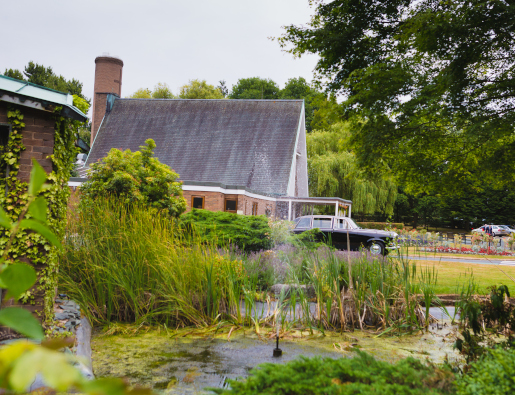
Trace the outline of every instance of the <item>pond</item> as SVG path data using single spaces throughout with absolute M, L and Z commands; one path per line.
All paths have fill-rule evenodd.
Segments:
M 334 358 L 351 358 L 357 349 L 364 350 L 379 359 L 391 362 L 409 356 L 442 364 L 446 358 L 453 362 L 462 360 L 459 355 L 452 347 L 455 337 L 456 328 L 451 326 L 447 320 L 438 324 L 433 324 L 428 332 L 421 332 L 411 335 L 377 337 L 376 333 L 359 331 L 340 333 L 327 331 L 323 332 L 304 330 L 292 330 L 281 333 L 280 347 L 283 351 L 283 356 L 275 359 L 272 355 L 275 345 L 275 330 L 261 328 L 259 336 L 252 328 L 233 329 L 229 336 L 231 327 L 227 326 L 216 334 L 190 330 L 175 331 L 153 330 L 134 336 L 117 335 L 109 336 L 95 335 L 92 340 L 94 374 L 98 377 L 127 377 L 131 383 L 149 386 L 164 393 L 179 394 L 190 394 L 203 393 L 207 387 L 226 387 L 228 379 L 237 379 L 246 377 L 251 369 L 262 362 L 283 363 L 302 356 L 311 357 L 316 356 Z

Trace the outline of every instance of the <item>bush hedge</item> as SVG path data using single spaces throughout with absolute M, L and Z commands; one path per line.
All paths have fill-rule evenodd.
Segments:
M 457 394 L 462 395 L 515 394 L 515 350 L 511 349 L 507 350 L 499 349 L 490 350 L 480 361 L 471 364 L 468 374 L 464 375 L 458 380 L 457 385 L 458 389 Z
M 374 229 L 383 230 L 386 228 L 394 227 L 398 229 L 402 229 L 405 225 L 402 223 L 397 223 L 377 222 L 357 222 L 357 225 L 363 228 L 368 229 Z
M 412 358 L 404 359 L 394 364 L 375 360 L 372 356 L 360 351 L 355 358 L 323 359 L 316 357 L 311 359 L 302 357 L 282 365 L 269 363 L 263 364 L 251 371 L 251 375 L 244 381 L 230 381 L 230 390 L 213 389 L 217 394 L 246 395 L 269 394 L 280 395 L 295 395 L 368 394 L 394 395 L 401 394 L 409 395 L 436 394 L 447 394 L 454 393 L 455 387 L 454 383 L 455 377 L 449 369 L 441 369 Z
M 187 226 L 192 228 L 198 235 L 202 241 L 210 242 L 214 242 L 220 246 L 235 245 L 242 250 L 251 251 L 257 251 L 271 248 L 271 243 L 269 235 L 271 230 L 268 224 L 268 220 L 266 216 L 248 216 L 225 212 L 214 212 L 198 209 L 191 209 L 193 210 L 181 216 L 182 223 Z

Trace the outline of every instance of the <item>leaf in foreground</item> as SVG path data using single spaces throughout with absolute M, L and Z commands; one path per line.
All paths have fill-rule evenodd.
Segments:
M 14 264 L 7 266 L 0 274 L 0 286 L 9 290 L 5 298 L 6 300 L 13 296 L 16 300 L 25 292 L 33 286 L 37 278 L 34 268 L 25 264 Z
M 42 340 L 44 337 L 43 331 L 41 326 L 37 319 L 33 317 L 31 313 L 20 308 L 14 307 L 8 307 L 0 310 L 0 324 L 8 327 L 30 338 L 38 340 Z

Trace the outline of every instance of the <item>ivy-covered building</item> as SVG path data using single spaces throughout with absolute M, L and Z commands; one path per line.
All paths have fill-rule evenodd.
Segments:
M 27 201 L 27 185 L 32 167 L 32 160 L 36 159 L 48 174 L 49 189 L 44 192 L 49 208 L 48 222 L 52 231 L 59 236 L 63 235 L 67 209 L 67 202 L 70 192 L 67 186 L 70 174 L 77 152 L 72 124 L 88 121 L 86 116 L 73 105 L 74 96 L 40 86 L 0 75 L 0 203 L 13 222 L 17 220 Z M 9 253 L 9 261 L 18 260 L 34 266 L 38 272 L 39 280 L 33 288 L 23 297 L 22 304 L 42 320 L 49 318 L 52 311 L 56 287 L 57 253 L 39 234 L 27 231 L 20 231 L 15 238 Z M 0 227 L 0 251 L 4 252 L 11 233 Z M 13 304 L 14 300 L 2 300 L 2 306 Z

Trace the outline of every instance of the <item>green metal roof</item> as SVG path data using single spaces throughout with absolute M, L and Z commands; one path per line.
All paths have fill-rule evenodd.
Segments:
M 34 84 L 29 82 L 23 81 L 0 75 L 0 101 L 5 101 L 46 111 L 52 111 L 55 105 L 64 107 L 60 115 L 84 122 L 89 118 L 73 105 L 73 97 L 72 95 Z

